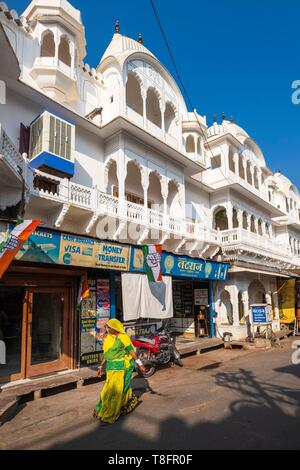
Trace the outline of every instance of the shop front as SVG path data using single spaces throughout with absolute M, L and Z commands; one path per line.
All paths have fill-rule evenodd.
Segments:
M 75 293 L 77 289 L 77 277 L 81 272 L 70 272 L 69 270 L 45 268 L 39 266 L 25 265 L 14 264 L 0 281 L 0 339 L 1 343 L 0 378 L 0 383 L 35 377 L 76 367 L 76 357 L 74 353 L 76 346 L 74 332 L 76 328 L 76 319 L 74 305 Z
M 145 274 L 142 248 L 125 245 L 44 229 L 37 229 L 19 252 L 11 266 L 0 281 L 0 383 L 47 375 L 76 368 L 97 365 L 101 358 L 106 323 L 109 318 L 117 317 L 125 323 L 128 334 L 137 336 L 153 334 L 164 318 L 171 318 L 172 329 L 180 334 L 214 336 L 211 291 L 210 285 L 214 279 L 225 281 L 228 269 L 228 264 L 209 262 L 164 252 L 162 258 L 163 282 L 159 285 L 150 285 Z M 80 296 L 83 278 L 86 282 L 89 295 L 84 298 Z

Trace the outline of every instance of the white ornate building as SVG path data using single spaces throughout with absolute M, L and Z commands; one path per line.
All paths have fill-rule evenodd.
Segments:
M 85 63 L 86 43 L 80 12 L 65 0 L 33 0 L 21 17 L 0 1 L 0 48 L 1 60 L 0 79 L 6 83 L 6 105 L 0 105 L 0 213 L 16 218 L 24 208 L 26 218 L 41 218 L 46 227 L 93 237 L 103 237 L 103 229 L 107 239 L 137 244 L 156 242 L 162 243 L 165 250 L 202 258 L 229 261 L 231 265 L 229 281 L 215 283 L 214 299 L 218 332 L 232 331 L 235 338 L 246 337 L 250 303 L 271 302 L 274 310 L 274 327 L 279 329 L 279 317 L 276 280 L 278 276 L 289 276 L 293 270 L 300 267 L 300 202 L 298 190 L 285 176 L 269 171 L 261 148 L 241 127 L 225 119 L 208 127 L 205 116 L 189 112 L 176 82 L 162 64 L 142 43 L 141 36 L 137 41 L 121 34 L 118 23 L 109 45 L 95 68 Z

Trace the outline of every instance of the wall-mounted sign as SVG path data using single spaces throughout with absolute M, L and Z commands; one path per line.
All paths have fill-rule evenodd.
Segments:
M 68 266 L 78 266 L 94 268 L 110 269 L 122 271 L 127 271 L 139 273 L 145 273 L 144 260 L 143 252 L 141 248 L 96 240 L 96 239 L 57 232 L 49 229 L 42 229 L 38 228 L 30 237 L 16 256 L 17 260 L 42 263 L 57 264 Z M 226 280 L 229 267 L 229 263 L 220 263 L 212 261 L 207 261 L 197 258 L 191 258 L 187 256 L 180 256 L 165 252 L 162 252 L 162 274 L 180 277 L 188 277 L 196 279 L 219 280 Z
M 194 292 L 194 305 L 199 306 L 204 306 L 209 304 L 209 293 L 208 289 L 195 289 Z

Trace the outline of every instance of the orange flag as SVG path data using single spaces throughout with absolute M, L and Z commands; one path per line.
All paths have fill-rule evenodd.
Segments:
M 12 231 L 9 233 L 7 238 L 0 245 L 0 280 L 11 263 L 18 252 L 23 246 L 26 241 L 35 230 L 41 222 L 40 220 L 25 220 L 14 227 Z

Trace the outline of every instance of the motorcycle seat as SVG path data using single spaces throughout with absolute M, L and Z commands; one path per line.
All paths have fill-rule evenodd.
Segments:
M 149 338 L 145 338 L 144 337 L 140 338 L 137 338 L 137 341 L 146 343 L 150 344 L 154 346 L 155 345 L 155 341 Z

